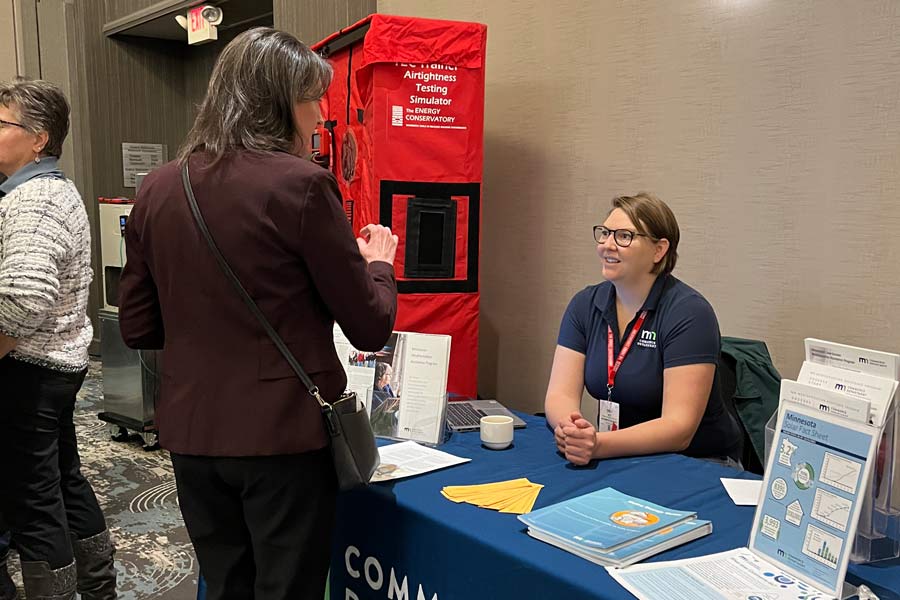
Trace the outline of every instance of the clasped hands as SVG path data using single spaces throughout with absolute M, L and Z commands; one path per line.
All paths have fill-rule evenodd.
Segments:
M 597 430 L 589 421 L 584 418 L 580 412 L 574 411 L 568 418 L 559 421 L 554 430 L 555 442 L 560 453 L 564 455 L 567 460 L 576 465 L 586 465 L 593 457 L 598 444 Z

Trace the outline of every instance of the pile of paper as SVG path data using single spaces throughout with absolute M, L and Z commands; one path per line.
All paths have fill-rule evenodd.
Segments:
M 449 500 L 459 503 L 463 502 L 505 513 L 524 514 L 531 511 L 540 491 L 544 486 L 530 482 L 526 477 L 512 480 L 477 485 L 455 486 L 447 486 L 442 489 L 441 494 Z

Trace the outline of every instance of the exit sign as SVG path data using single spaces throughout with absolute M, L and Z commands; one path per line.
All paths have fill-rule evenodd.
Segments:
M 198 6 L 190 10 L 187 17 L 187 21 L 188 41 L 189 45 L 195 45 L 217 40 L 217 28 L 201 15 L 205 6 Z

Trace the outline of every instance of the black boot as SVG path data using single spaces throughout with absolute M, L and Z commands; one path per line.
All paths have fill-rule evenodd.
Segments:
M 16 587 L 9 574 L 7 565 L 8 563 L 8 550 L 4 550 L 0 556 L 0 600 L 16 600 L 17 596 L 17 592 Z
M 75 600 L 76 584 L 76 570 L 74 562 L 67 566 L 54 570 L 50 569 L 49 563 L 43 562 L 22 562 L 22 573 L 27 600 Z
M 77 571 L 77 588 L 82 600 L 113 600 L 117 599 L 116 586 L 116 573 L 114 561 L 115 548 L 110 538 L 108 530 L 85 539 L 72 541 Z

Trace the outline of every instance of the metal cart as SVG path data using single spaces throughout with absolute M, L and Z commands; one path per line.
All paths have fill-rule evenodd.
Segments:
M 101 356 L 103 391 L 103 412 L 99 413 L 98 418 L 108 423 L 113 440 L 126 441 L 133 430 L 143 438 L 144 450 L 158 449 L 158 436 L 154 421 L 154 408 L 159 389 L 159 353 L 155 351 L 139 351 L 127 347 L 121 337 L 117 314 L 110 311 L 99 311 L 101 333 Z

